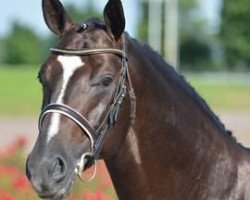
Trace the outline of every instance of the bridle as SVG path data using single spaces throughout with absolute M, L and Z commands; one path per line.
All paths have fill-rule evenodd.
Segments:
M 82 130 L 84 134 L 86 134 L 89 139 L 91 144 L 91 148 L 90 152 L 84 153 L 78 162 L 78 168 L 76 173 L 79 175 L 86 168 L 90 166 L 99 158 L 102 147 L 104 143 L 105 138 L 108 133 L 110 128 L 116 124 L 117 120 L 119 111 L 123 102 L 127 89 L 127 88 L 125 83 L 127 79 L 129 90 L 129 94 L 131 107 L 130 116 L 130 127 L 133 124 L 136 116 L 136 97 L 134 91 L 129 73 L 128 66 L 128 60 L 126 56 L 124 42 L 123 45 L 123 50 L 118 49 L 114 48 L 105 48 L 85 49 L 75 50 L 69 49 L 51 48 L 52 53 L 57 54 L 69 55 L 76 56 L 87 56 L 95 54 L 114 54 L 122 58 L 122 63 L 118 85 L 113 99 L 109 109 L 102 122 L 99 127 L 95 130 L 86 118 L 77 111 L 68 105 L 52 103 L 45 106 L 42 111 L 39 118 L 39 130 L 41 130 L 42 124 L 45 117 L 48 113 L 58 113 L 70 119 L 78 125 Z

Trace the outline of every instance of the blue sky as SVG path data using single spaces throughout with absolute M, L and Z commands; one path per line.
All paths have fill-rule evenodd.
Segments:
M 11 30 L 11 23 L 15 20 L 23 24 L 27 24 L 29 26 L 34 28 L 36 32 L 43 35 L 49 32 L 43 20 L 42 12 L 41 7 L 41 0 L 11 0 L 11 6 L 10 2 L 5 0 L 1 2 L 0 13 L 0 37 L 7 33 Z M 124 0 L 123 5 L 124 3 L 124 7 L 127 23 L 126 29 L 133 35 L 135 34 L 132 27 L 136 26 L 136 19 L 138 14 L 137 10 L 137 6 L 134 0 Z M 61 0 L 63 4 L 68 3 L 72 3 L 79 6 L 84 6 L 85 0 Z M 94 0 L 94 2 L 99 9 L 101 10 L 104 8 L 106 1 L 100 0 Z
M 202 17 L 203 16 L 208 19 L 209 24 L 211 27 L 216 29 L 220 23 L 220 12 L 222 1 L 223 0 L 198 0 L 201 8 Z
M 43 20 L 42 12 L 41 7 L 41 0 L 14 0 L 8 1 L 6 0 L 1 2 L 0 13 L 0 37 L 8 33 L 11 29 L 11 23 L 15 20 L 34 28 L 36 32 L 41 35 L 45 35 L 49 32 Z M 133 0 L 123 0 L 124 9 L 127 23 L 126 30 L 133 36 L 135 36 L 135 29 L 132 27 L 135 27 L 137 22 L 137 18 L 140 13 L 139 12 L 138 5 L 137 1 Z M 199 0 L 201 5 L 202 11 L 204 15 L 209 21 L 212 25 L 216 24 L 218 20 L 218 11 L 220 0 Z M 86 0 L 61 0 L 63 4 L 68 3 L 74 3 L 75 5 L 84 6 Z M 92 0 L 101 11 L 103 9 L 107 1 L 101 0 Z

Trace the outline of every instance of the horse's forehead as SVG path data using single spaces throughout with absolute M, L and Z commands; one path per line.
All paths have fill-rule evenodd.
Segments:
M 108 35 L 103 29 L 95 28 L 90 29 L 92 30 L 87 30 L 80 33 L 79 33 L 76 31 L 71 31 L 64 35 L 61 39 L 61 41 L 59 45 L 60 48 L 73 49 L 92 48 L 111 47 L 113 46 L 111 38 Z
M 84 63 L 80 57 L 79 56 L 75 56 L 59 55 L 58 57 L 57 55 L 57 60 L 60 64 L 61 65 L 64 72 L 67 73 L 67 72 L 70 73 L 71 71 L 75 71 L 78 68 L 84 65 Z
M 100 48 L 113 47 L 112 40 L 108 35 L 104 29 L 92 27 L 90 30 L 85 30 L 81 33 L 78 33 L 75 29 L 70 31 L 64 35 L 62 37 L 60 42 L 58 46 L 58 48 L 65 49 L 89 49 Z M 57 74 L 58 70 L 64 70 L 64 68 L 68 70 L 75 68 L 70 66 L 76 66 L 80 65 L 80 61 L 82 64 L 84 59 L 83 57 L 73 56 L 63 56 L 59 57 L 58 55 L 51 54 L 51 55 L 46 61 L 42 67 L 40 71 L 40 72 L 45 73 L 45 74 L 48 78 L 53 76 L 53 74 Z M 96 63 L 99 67 L 98 63 L 103 63 L 104 59 L 103 57 L 99 56 L 98 59 L 92 60 L 91 59 L 92 64 Z M 91 65 L 93 69 L 93 67 L 95 66 Z
M 79 68 L 83 67 L 85 64 L 85 63 L 80 56 L 64 55 L 58 55 L 56 58 L 56 60 L 59 64 L 62 70 L 63 81 L 63 85 L 65 81 L 67 85 L 68 83 L 71 78 Z

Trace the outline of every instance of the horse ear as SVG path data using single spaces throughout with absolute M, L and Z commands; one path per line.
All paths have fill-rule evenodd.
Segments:
M 44 18 L 47 25 L 50 30 L 55 33 L 55 34 L 60 36 L 63 32 L 67 30 L 74 25 L 74 24 L 67 14 L 63 6 L 59 0 L 42 0 L 42 6 Z
M 104 19 L 108 29 L 109 34 L 115 38 L 117 41 L 124 31 L 125 27 L 125 20 L 123 8 L 122 4 L 120 0 L 109 0 L 104 10 Z

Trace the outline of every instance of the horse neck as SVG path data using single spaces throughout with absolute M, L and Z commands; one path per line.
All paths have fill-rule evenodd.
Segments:
M 132 41 L 128 46 L 129 56 L 129 68 L 135 91 L 137 98 L 137 113 L 136 122 L 130 130 L 124 143 L 119 152 L 111 159 L 106 161 L 107 166 L 120 199 L 151 199 L 164 199 L 167 195 L 171 199 L 176 199 L 170 194 L 176 194 L 180 188 L 184 186 L 188 181 L 198 177 L 195 176 L 203 174 L 205 179 L 209 177 L 212 172 L 212 165 L 216 165 L 221 162 L 226 162 L 228 163 L 224 170 L 230 169 L 234 168 L 231 155 L 234 154 L 235 144 L 231 137 L 226 134 L 220 123 L 214 122 L 214 118 L 200 105 L 193 98 L 186 89 L 179 81 L 179 77 L 170 69 L 169 74 L 164 72 L 160 73 L 160 67 L 154 65 L 144 52 L 138 50 L 138 44 L 134 45 Z M 193 187 L 192 183 L 190 186 L 185 186 L 188 192 L 188 187 Z M 217 180 L 218 184 L 226 184 Z M 177 182 L 179 185 L 172 184 Z

